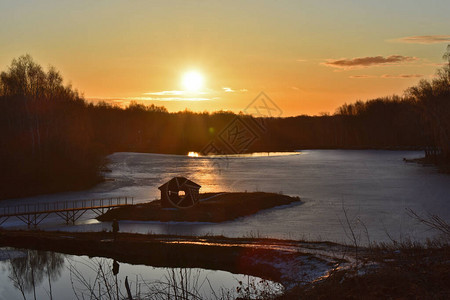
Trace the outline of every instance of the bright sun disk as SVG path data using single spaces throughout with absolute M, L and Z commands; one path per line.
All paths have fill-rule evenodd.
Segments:
M 186 91 L 195 92 L 200 90 L 203 86 L 204 80 L 202 74 L 196 71 L 191 71 L 184 74 L 182 80 L 183 87 L 184 87 Z

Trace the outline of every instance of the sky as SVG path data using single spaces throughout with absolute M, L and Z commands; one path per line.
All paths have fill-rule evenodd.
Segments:
M 231 110 L 235 112 L 243 111 L 262 91 L 277 105 L 282 116 L 331 114 L 342 104 L 396 94 L 403 94 L 405 89 L 423 79 L 431 79 L 443 61 L 442 56 L 450 42 L 450 0 L 404 0 L 352 1 L 348 0 L 224 1 L 191 0 L 177 1 L 142 0 L 50 1 L 0 0 L 0 70 L 7 70 L 13 58 L 29 53 L 43 67 L 54 66 L 62 73 L 66 83 L 70 83 L 90 101 L 104 100 L 119 105 L 125 105 L 133 100 L 146 104 L 164 106 L 171 111 L 189 109 L 195 111 Z M 184 75 L 194 71 L 203 77 L 203 85 L 197 90 L 191 90 L 182 83 Z

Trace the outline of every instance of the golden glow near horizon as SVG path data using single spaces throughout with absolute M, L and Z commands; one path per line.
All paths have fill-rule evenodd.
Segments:
M 184 72 L 182 79 L 182 84 L 184 88 L 185 91 L 190 92 L 196 92 L 200 91 L 203 87 L 204 83 L 204 79 L 203 75 L 199 72 L 197 71 L 190 71 L 185 73 Z
M 188 154 L 189 157 L 199 157 L 199 153 L 198 152 L 190 151 Z
M 133 100 L 148 105 L 164 106 L 170 111 L 179 111 L 187 108 L 194 111 L 216 111 L 220 110 L 243 111 L 262 90 L 281 108 L 284 116 L 307 114 L 333 113 L 341 104 L 395 94 L 399 94 L 422 79 L 431 79 L 443 62 L 442 55 L 450 41 L 450 19 L 448 15 L 450 4 L 449 0 L 433 0 L 433 5 L 421 0 L 399 1 L 381 0 L 377 1 L 287 0 L 282 2 L 269 0 L 231 2 L 227 1 L 185 1 L 179 0 L 129 1 L 58 1 L 54 0 L 32 1 L 25 5 L 22 1 L 2 0 L 0 4 L 0 35 L 4 42 L 0 52 L 0 70 L 6 70 L 13 58 L 28 53 L 42 66 L 54 65 L 67 81 L 92 101 L 104 100 L 119 105 L 126 105 Z M 188 76 L 184 81 L 180 76 L 195 66 L 201 76 Z

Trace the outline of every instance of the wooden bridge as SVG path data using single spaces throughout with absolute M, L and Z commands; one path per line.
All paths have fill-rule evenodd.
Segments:
M 41 203 L 22 204 L 2 207 L 0 207 L 0 226 L 10 218 L 15 217 L 22 221 L 29 227 L 33 226 L 36 227 L 46 218 L 50 215 L 54 214 L 60 217 L 68 224 L 71 222 L 75 223 L 82 215 L 88 211 L 92 211 L 98 216 L 113 208 L 133 205 L 134 199 L 133 197 L 120 197 L 116 198 L 106 198 L 86 200 L 64 201 Z

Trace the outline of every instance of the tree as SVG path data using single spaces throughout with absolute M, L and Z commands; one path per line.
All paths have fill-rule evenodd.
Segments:
M 450 45 L 448 45 L 447 50 L 443 56 L 443 58 L 448 60 L 448 65 L 446 65 L 437 72 L 437 77 L 431 81 L 421 80 L 417 86 L 409 88 L 407 91 L 407 95 L 413 99 L 422 110 L 424 114 L 424 116 L 433 128 L 436 144 L 441 148 L 444 159 L 450 160 Z
M 34 62 L 30 55 L 25 55 L 13 60 L 7 71 L 0 73 L 0 166 L 3 171 L 0 176 L 0 198 L 7 197 L 9 191 L 17 190 L 26 194 L 27 189 L 44 192 L 57 191 L 59 185 L 73 188 L 83 182 L 92 182 L 98 180 L 98 169 L 101 159 L 101 155 L 93 145 L 93 130 L 87 104 L 70 85 L 64 85 L 62 76 L 55 68 L 51 67 L 46 71 L 38 64 Z

